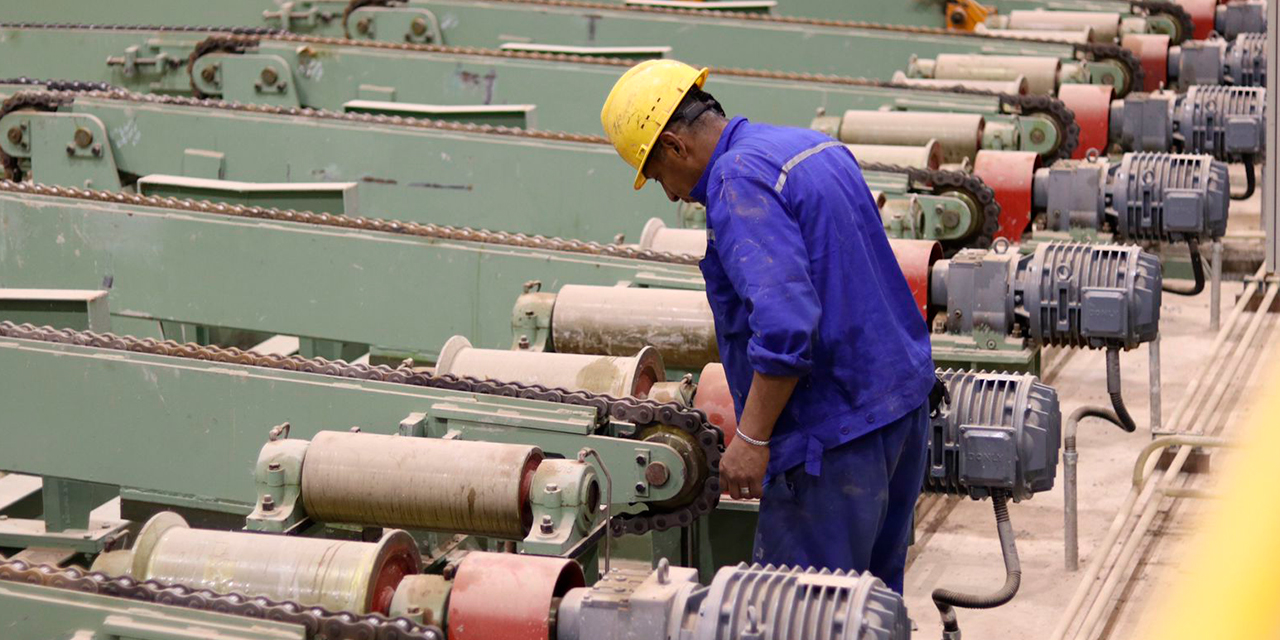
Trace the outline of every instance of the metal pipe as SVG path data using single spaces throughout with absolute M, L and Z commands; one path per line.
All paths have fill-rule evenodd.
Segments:
M 1121 428 L 1126 428 L 1117 415 L 1110 410 L 1102 407 L 1082 406 L 1074 411 L 1069 417 L 1064 428 L 1063 436 L 1064 444 L 1064 556 L 1065 568 L 1069 571 L 1076 571 L 1078 567 L 1078 535 L 1077 474 L 1078 454 L 1076 439 L 1078 421 L 1088 417 L 1104 419 Z
M 1152 434 L 1157 434 L 1161 433 L 1162 391 L 1160 360 L 1160 348 L 1161 336 L 1157 333 L 1156 337 L 1148 343 L 1149 367 L 1149 401 L 1150 405 L 1149 416 L 1149 427 Z
M 1131 491 L 1145 485 L 1142 516 L 1120 551 L 1098 595 L 1094 600 L 1076 637 L 1090 638 L 1103 616 L 1103 610 L 1119 585 L 1121 578 L 1129 573 L 1129 564 L 1136 559 L 1136 549 L 1148 530 L 1161 501 L 1150 499 L 1163 483 L 1166 487 L 1175 479 L 1195 446 L 1222 446 L 1213 444 L 1221 439 L 1209 439 L 1202 441 L 1190 441 L 1179 448 L 1173 460 L 1163 474 L 1151 476 L 1149 483 L 1144 480 L 1149 465 L 1154 470 L 1156 460 L 1146 460 L 1152 452 L 1163 447 L 1156 446 L 1163 438 L 1149 444 L 1140 457 L 1145 464 L 1135 466 L 1135 484 Z M 1211 388 L 1209 399 L 1202 407 L 1209 410 L 1203 414 L 1198 411 L 1191 414 L 1193 421 L 1188 432 L 1197 433 L 1202 423 L 1210 417 L 1224 396 L 1226 390 L 1245 359 L 1244 357 L 1229 358 L 1230 353 L 1239 349 L 1241 356 L 1250 348 L 1269 307 L 1280 288 L 1269 287 L 1259 311 L 1251 321 L 1240 341 L 1228 354 L 1230 364 L 1227 373 L 1216 378 L 1217 384 Z M 1195 436 L 1169 436 L 1166 438 L 1190 438 Z
M 1072 598 L 1051 635 L 1049 640 L 1063 640 L 1101 571 L 1108 554 L 1104 551 L 1115 545 L 1140 496 L 1137 488 L 1131 488 L 1117 512 L 1095 555 L 1091 560 Z M 1266 268 L 1264 264 L 1257 272 L 1254 280 L 1250 281 L 1210 349 L 1210 353 L 1219 354 L 1222 346 L 1234 328 L 1249 300 L 1257 291 L 1259 279 L 1264 276 Z M 1214 375 L 1215 370 L 1226 358 L 1216 357 L 1203 375 L 1194 379 L 1172 414 L 1169 424 L 1172 428 L 1178 425 L 1181 417 L 1198 391 L 1204 379 Z
M 1214 239 L 1212 244 L 1211 257 L 1210 317 L 1210 329 L 1216 332 L 1220 327 L 1220 314 L 1221 292 L 1223 260 L 1223 244 L 1221 239 Z

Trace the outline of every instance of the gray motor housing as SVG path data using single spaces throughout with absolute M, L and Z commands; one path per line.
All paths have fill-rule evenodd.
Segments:
M 1267 28 L 1266 11 L 1266 3 L 1260 0 L 1232 0 L 1234 1 L 1216 7 L 1214 30 L 1224 38 L 1233 39 L 1242 34 L 1253 33 L 1265 33 Z
M 994 373 L 948 370 L 939 375 L 948 388 L 950 400 L 931 421 L 928 450 L 928 462 L 924 486 L 925 492 L 965 495 L 978 499 L 1001 493 L 1018 502 L 1053 488 L 1060 449 L 1061 417 L 1056 391 L 1029 374 Z
M 1172 86 L 1181 92 L 1195 85 L 1209 85 L 1232 84 L 1238 86 L 1266 86 L 1265 34 L 1246 33 L 1229 42 L 1219 38 L 1206 40 L 1188 41 L 1169 50 L 1168 69 Z
M 935 262 L 930 281 L 930 300 L 947 303 L 946 331 L 965 335 L 981 328 L 1007 335 L 1017 326 L 1034 344 L 1094 348 L 1119 347 L 1128 349 L 1155 338 L 1158 328 L 1162 278 L 1159 259 L 1135 246 L 1072 243 L 1043 243 L 1032 254 L 1020 255 L 1011 251 L 964 249 L 948 260 Z
M 1125 241 L 1148 240 L 1176 241 L 1191 238 L 1219 238 L 1226 230 L 1229 200 L 1229 181 L 1227 165 L 1207 155 L 1180 155 L 1142 152 L 1125 154 L 1120 162 L 1109 167 L 1101 202 L 1118 238 Z
M 903 598 L 868 572 L 862 574 L 742 564 L 719 569 L 708 587 L 697 584 L 697 569 L 664 566 L 648 574 L 616 569 L 591 587 L 570 590 L 562 599 L 557 616 L 557 640 L 719 640 L 730 638 L 765 640 L 910 640 L 911 625 Z
M 1227 47 L 1223 65 L 1223 77 L 1231 84 L 1238 86 L 1251 86 L 1262 87 L 1266 85 L 1267 58 L 1266 53 L 1266 34 L 1258 33 L 1247 33 L 1239 36 Z
M 1026 325 L 1031 338 L 1038 343 L 1058 346 L 1100 348 L 1116 347 L 1131 349 L 1158 336 L 1162 286 L 1161 264 L 1158 258 L 1136 246 L 1104 245 L 1077 243 L 1046 243 L 1037 246 L 1034 254 L 1024 257 L 1015 288 L 1018 314 Z
M 1161 92 L 1133 94 L 1112 102 L 1110 120 L 1113 141 L 1129 151 L 1173 152 L 1210 155 L 1219 160 L 1235 160 L 1244 155 L 1258 155 L 1265 151 L 1266 131 L 1265 108 L 1265 88 L 1204 85 L 1195 85 L 1184 94 Z

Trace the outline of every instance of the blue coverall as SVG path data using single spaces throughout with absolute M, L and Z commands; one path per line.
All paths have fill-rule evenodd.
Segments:
M 701 268 L 715 321 L 719 350 L 739 418 L 755 372 L 801 378 L 773 431 L 753 557 L 757 562 L 872 572 L 900 592 L 914 505 L 921 489 L 926 453 L 928 397 L 935 381 L 928 331 L 886 237 L 876 205 L 853 156 L 845 146 L 816 131 L 751 123 L 739 116 L 729 121 L 692 196 L 707 207 L 708 247 Z

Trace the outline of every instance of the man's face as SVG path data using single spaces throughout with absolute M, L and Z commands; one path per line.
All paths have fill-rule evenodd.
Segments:
M 642 172 L 646 179 L 657 181 L 663 188 L 668 198 L 673 202 L 680 201 L 691 202 L 690 193 L 700 179 L 705 169 L 694 157 L 693 148 L 684 134 L 665 131 L 657 139 L 657 146 L 644 167 Z

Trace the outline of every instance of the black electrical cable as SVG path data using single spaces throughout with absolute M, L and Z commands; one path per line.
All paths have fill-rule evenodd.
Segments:
M 1119 425 L 1124 431 L 1132 433 L 1136 430 L 1136 426 L 1124 403 L 1121 392 L 1121 377 L 1119 355 L 1119 347 L 1112 346 L 1107 348 L 1106 357 L 1107 383 L 1108 393 Z M 1109 416 L 1097 416 L 1109 419 Z
M 1232 200 L 1245 200 L 1251 197 L 1255 193 L 1257 180 L 1256 176 L 1255 159 L 1254 154 L 1243 154 L 1241 159 L 1245 169 L 1246 185 L 1246 190 L 1243 194 L 1238 196 L 1234 194 L 1230 196 Z
M 1021 579 L 1021 569 L 1016 547 L 1014 533 L 1007 510 L 1006 497 L 1002 492 L 991 495 L 1006 572 L 1005 584 L 997 591 L 986 595 L 968 594 L 940 588 L 932 592 L 932 598 L 941 615 L 944 628 L 943 638 L 949 640 L 959 640 L 960 632 L 954 608 L 987 609 L 994 608 L 1005 604 L 1012 600 L 1019 590 Z
M 1187 296 L 1193 296 L 1197 295 L 1203 291 L 1205 284 L 1205 276 L 1203 263 L 1199 248 L 1198 240 L 1194 238 L 1189 238 L 1187 240 L 1194 279 L 1194 285 L 1189 289 L 1183 289 L 1170 284 L 1164 284 L 1161 290 L 1173 294 Z

